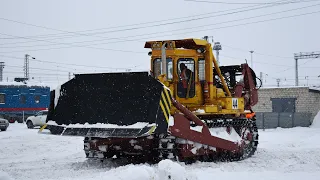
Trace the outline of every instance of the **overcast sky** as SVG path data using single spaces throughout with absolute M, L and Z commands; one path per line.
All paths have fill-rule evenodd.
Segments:
M 115 1 L 105 0 L 94 0 L 90 1 L 80 0 L 57 0 L 53 1 L 33 0 L 1 0 L 0 13 L 0 61 L 5 62 L 4 81 L 23 76 L 23 59 L 25 54 L 29 54 L 37 59 L 30 61 L 30 76 L 36 80 L 52 84 L 63 83 L 68 79 L 68 72 L 74 73 L 95 72 L 124 71 L 129 68 L 135 71 L 148 70 L 150 65 L 148 50 L 144 48 L 144 41 L 183 38 L 201 38 L 206 35 L 213 37 L 214 41 L 219 41 L 222 45 L 220 60 L 221 65 L 241 64 L 247 59 L 251 66 L 249 50 L 253 50 L 253 68 L 257 74 L 263 72 L 265 85 L 276 85 L 276 79 L 281 78 L 280 85 L 294 85 L 294 53 L 320 51 L 320 24 L 320 0 L 301 0 L 306 2 L 283 4 L 262 4 L 267 2 L 275 2 L 270 0 L 261 0 L 257 1 L 243 0 L 239 1 L 229 0 L 224 3 L 208 3 L 219 1 L 211 0 L 199 2 L 179 0 L 164 0 L 160 1 L 144 0 L 119 0 Z M 307 85 L 320 84 L 320 59 L 299 60 L 299 73 L 300 85 Z M 239 4 L 231 4 L 235 1 Z M 261 4 L 249 4 L 253 2 Z

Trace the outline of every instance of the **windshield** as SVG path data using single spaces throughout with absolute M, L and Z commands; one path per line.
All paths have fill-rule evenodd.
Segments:
M 154 58 L 153 64 L 153 68 L 154 76 L 157 77 L 161 74 L 162 70 L 162 62 L 161 58 L 156 58 L 155 60 Z M 171 58 L 167 58 L 166 62 L 167 74 L 167 78 L 168 80 L 172 80 L 173 76 L 173 71 L 172 60 Z

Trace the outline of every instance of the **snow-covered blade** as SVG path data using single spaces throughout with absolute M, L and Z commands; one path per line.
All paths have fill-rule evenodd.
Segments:
M 100 127 L 95 125 L 91 126 L 82 126 L 84 127 L 78 126 L 65 126 L 48 124 L 43 127 L 49 129 L 50 133 L 55 135 L 70 136 L 96 137 L 103 138 L 115 137 L 132 138 L 138 137 L 149 136 L 153 131 L 155 127 L 155 125 L 149 124 L 142 126 L 138 123 L 133 125 L 133 127 L 128 126 L 123 126 L 105 127 Z M 43 133 L 43 129 L 39 129 L 39 133 Z
M 156 131 L 167 132 L 167 123 L 163 116 L 159 105 L 161 94 L 164 88 L 162 84 L 147 73 L 149 72 L 131 72 L 129 73 L 113 73 L 91 74 L 81 74 L 77 75 L 72 79 L 51 92 L 51 100 L 47 120 L 47 128 L 54 134 L 86 136 L 113 137 L 142 135 L 140 134 L 150 130 L 154 126 L 149 126 L 149 124 L 157 124 Z M 118 128 L 102 126 L 104 125 L 127 126 L 133 125 L 138 123 L 142 123 L 146 126 L 133 129 L 126 127 Z

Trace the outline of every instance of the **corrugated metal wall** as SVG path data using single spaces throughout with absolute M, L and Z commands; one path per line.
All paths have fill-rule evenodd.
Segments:
M 308 127 L 311 125 L 312 119 L 312 113 L 303 112 L 289 113 L 285 113 L 265 112 L 256 112 L 257 124 L 258 128 L 261 129 L 267 129 L 280 127 L 285 128 L 299 127 L 297 126 L 304 127 Z

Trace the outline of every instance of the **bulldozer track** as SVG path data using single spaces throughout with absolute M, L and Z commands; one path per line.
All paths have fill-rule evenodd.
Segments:
M 258 144 L 258 130 L 256 125 L 255 120 L 247 119 L 222 119 L 218 118 L 220 119 L 202 120 L 209 128 L 224 127 L 233 127 L 238 133 L 241 137 L 241 131 L 244 128 L 248 129 L 252 135 L 252 140 L 247 143 L 243 149 L 243 153 L 234 153 L 226 151 L 221 152 L 215 156 L 208 155 L 196 156 L 192 158 L 188 158 L 181 161 L 187 162 L 187 164 L 195 162 L 196 160 L 209 162 L 218 161 L 239 161 L 251 157 L 255 152 L 257 148 Z M 163 143 L 159 143 L 159 148 L 161 144 L 161 146 L 158 150 L 160 155 L 159 158 L 162 159 L 168 159 L 180 161 L 178 158 L 179 149 L 175 148 L 163 148 L 166 147 L 176 147 L 177 143 L 176 144 L 177 140 L 183 140 L 183 139 L 172 137 L 174 136 L 168 136 L 168 137 L 160 140 L 160 142 L 165 140 L 169 143 L 167 145 L 163 145 Z
M 254 118 L 253 120 L 249 119 L 215 119 L 213 120 L 203 120 L 209 128 L 222 127 L 233 127 L 237 132 L 241 136 L 243 130 L 248 130 L 252 135 L 252 139 L 245 144 L 243 151 L 239 153 L 235 153 L 227 151 L 220 151 L 212 156 L 212 154 L 195 156 L 191 158 L 186 158 L 182 160 L 178 158 L 179 154 L 178 142 L 183 139 L 174 137 L 169 134 L 157 137 L 159 143 L 158 148 L 154 148 L 151 152 L 157 154 L 158 158 L 155 158 L 157 163 L 160 160 L 169 159 L 175 161 L 179 161 L 184 162 L 188 164 L 198 161 L 214 162 L 221 161 L 223 162 L 228 161 L 239 161 L 247 158 L 252 156 L 255 152 L 257 148 L 258 144 L 258 131 Z M 91 159 L 92 158 L 101 159 L 108 159 L 111 157 L 107 157 L 104 152 L 100 152 L 96 150 L 91 150 L 88 146 L 89 142 L 92 138 L 85 138 L 84 143 L 84 150 L 87 157 L 92 155 Z M 103 156 L 93 156 L 93 154 L 104 154 Z M 140 157 L 142 155 L 136 154 Z

